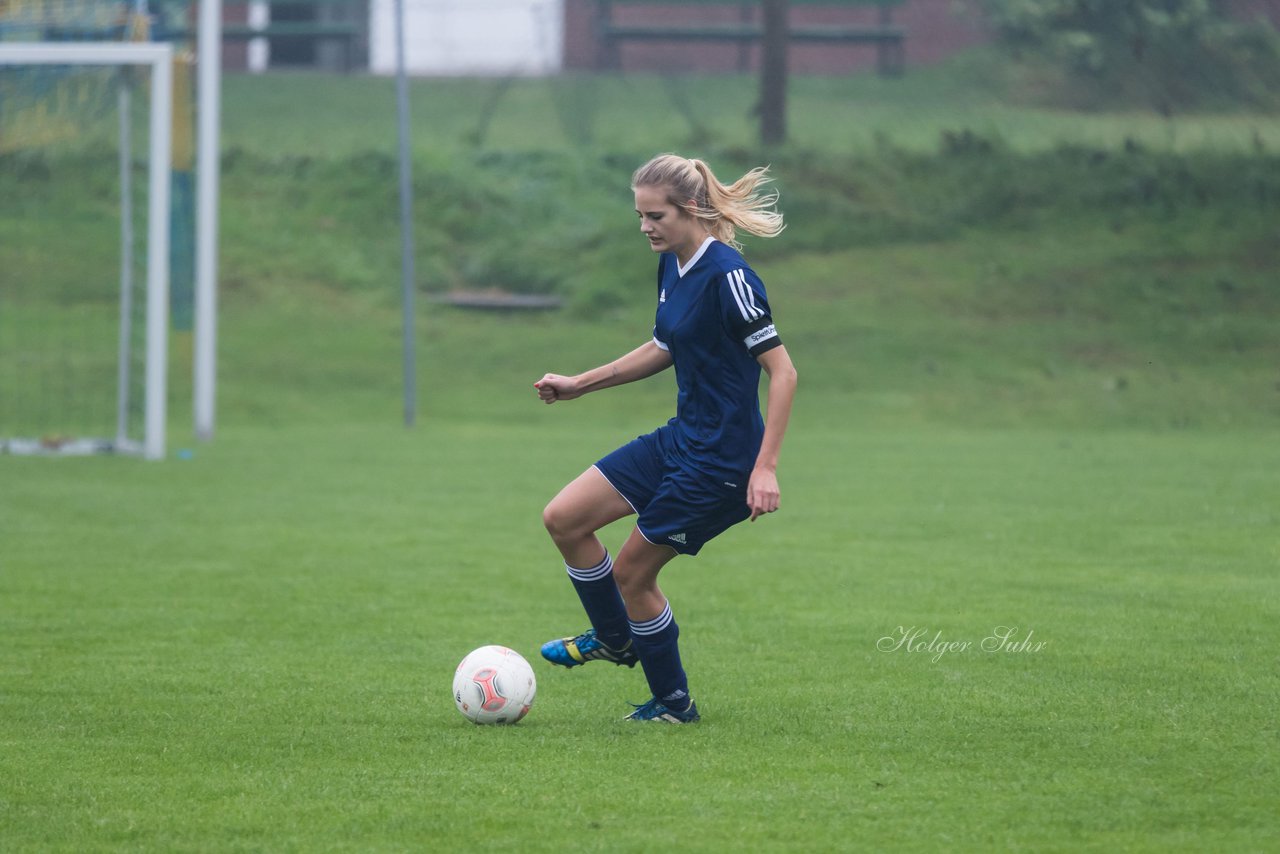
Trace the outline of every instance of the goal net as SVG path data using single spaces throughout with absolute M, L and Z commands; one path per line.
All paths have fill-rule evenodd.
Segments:
M 125 38 L 131 22 L 128 6 L 67 0 L 0 0 L 0 452 L 48 454 L 124 452 L 156 459 L 165 455 L 167 361 L 168 357 L 173 51 L 169 44 L 85 39 Z

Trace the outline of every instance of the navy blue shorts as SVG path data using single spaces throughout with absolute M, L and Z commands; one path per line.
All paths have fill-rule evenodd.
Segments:
M 681 554 L 695 555 L 705 543 L 735 524 L 749 518 L 750 511 L 746 501 L 747 476 L 726 480 L 680 467 L 673 454 L 671 427 L 665 426 L 649 434 L 638 437 L 598 461 L 595 466 L 638 514 L 637 527 L 648 542 L 671 547 Z

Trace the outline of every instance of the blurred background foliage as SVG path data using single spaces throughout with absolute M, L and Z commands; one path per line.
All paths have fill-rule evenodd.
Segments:
M 981 0 L 1001 45 L 1018 60 L 1022 71 L 1034 73 L 1045 99 L 1085 108 L 1124 105 L 1148 106 L 1163 112 L 1196 108 L 1220 108 L 1244 104 L 1274 109 L 1280 102 L 1280 36 L 1264 21 L 1231 16 L 1222 0 Z

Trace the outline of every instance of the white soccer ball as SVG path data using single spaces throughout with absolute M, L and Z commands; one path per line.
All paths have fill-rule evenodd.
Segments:
M 528 714 L 536 694 L 536 682 L 533 670 L 527 661 L 512 649 L 498 645 L 488 645 L 477 649 L 468 654 L 457 667 L 453 682 L 453 693 L 456 706 L 462 715 L 475 724 L 513 724 Z

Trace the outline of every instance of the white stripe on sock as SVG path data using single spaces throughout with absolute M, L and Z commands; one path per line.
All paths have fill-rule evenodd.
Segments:
M 633 635 L 647 636 L 656 634 L 666 629 L 673 621 L 672 612 L 668 601 L 662 612 L 655 618 L 637 623 L 628 621 Z
M 566 571 L 572 579 L 585 582 L 596 581 L 607 577 L 612 573 L 613 565 L 610 556 L 606 550 L 605 556 L 602 562 L 593 567 L 581 569 L 565 564 Z

